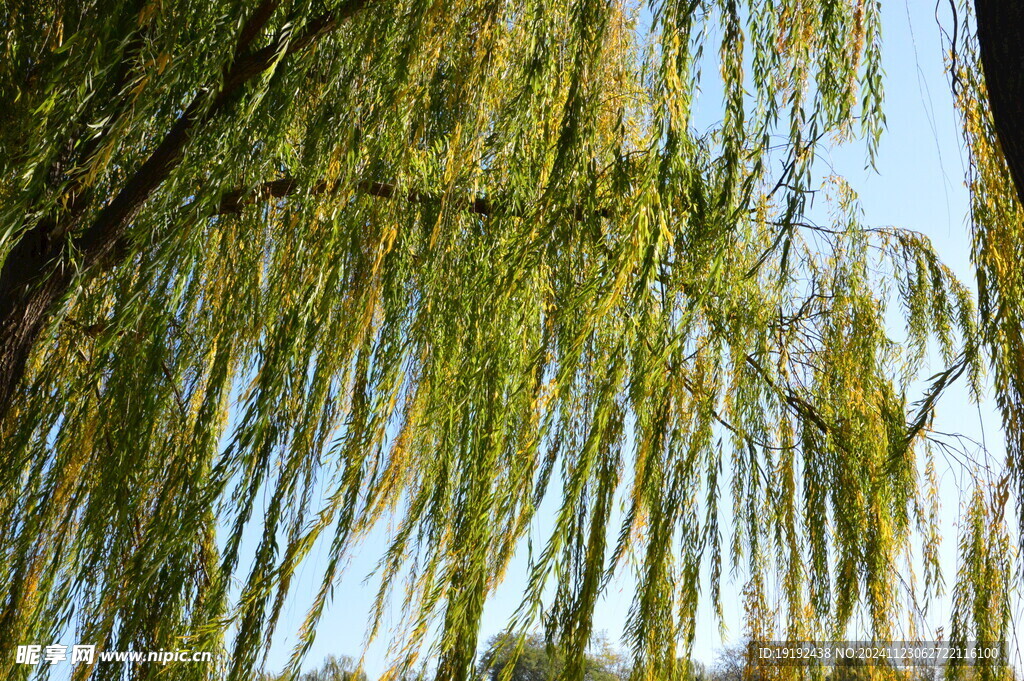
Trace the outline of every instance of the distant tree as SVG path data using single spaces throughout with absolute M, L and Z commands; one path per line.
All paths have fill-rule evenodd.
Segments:
M 319 668 L 301 673 L 294 677 L 294 681 L 367 681 L 367 674 L 358 668 L 358 664 L 352 657 L 329 655 L 323 662 Z M 264 674 L 261 681 L 291 681 L 286 671 L 278 674 Z
M 556 681 L 564 671 L 565 665 L 560 653 L 550 650 L 541 636 L 533 635 L 527 638 L 520 654 L 513 658 L 513 647 L 505 644 L 506 639 L 496 635 L 490 638 L 479 666 L 479 674 L 488 681 L 499 681 L 508 667 L 512 666 L 510 681 Z M 582 679 L 586 681 L 623 681 L 629 677 L 629 665 L 623 657 L 601 637 L 592 644 L 586 656 Z
M 708 681 L 743 681 L 745 668 L 747 663 L 747 649 L 745 645 L 733 645 L 720 650 L 716 655 L 714 663 L 708 672 Z

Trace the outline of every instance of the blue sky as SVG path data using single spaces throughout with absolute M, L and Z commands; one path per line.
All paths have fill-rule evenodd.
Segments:
M 965 168 L 958 123 L 943 68 L 939 25 L 932 0 L 895 0 L 883 3 L 883 33 L 887 128 L 881 143 L 876 172 L 865 169 L 864 146 L 858 142 L 832 153 L 828 159 L 837 173 L 844 176 L 860 195 L 865 224 L 898 226 L 922 232 L 931 238 L 942 259 L 972 288 L 967 192 L 964 186 Z M 352 655 L 362 651 L 367 617 L 378 584 L 362 580 L 371 573 L 384 546 L 370 539 L 354 556 L 342 580 L 335 585 L 334 598 L 322 620 L 304 667 L 316 667 L 327 654 Z M 994 460 L 999 461 L 1004 456 L 998 418 L 992 399 L 980 406 L 972 404 L 963 385 L 955 386 L 939 405 L 936 426 L 947 432 L 959 432 L 986 444 Z M 295 639 L 288 635 L 300 627 L 310 597 L 317 590 L 327 547 L 320 546 L 299 570 L 267 667 L 275 670 L 285 665 Z M 696 658 L 709 663 L 723 646 L 735 640 L 740 630 L 738 583 L 723 588 L 727 634 L 723 639 L 706 603 L 702 606 L 694 652 Z M 958 517 L 961 479 L 939 457 L 944 523 L 943 560 L 947 585 L 951 587 L 955 571 L 955 523 Z M 518 561 L 485 610 L 481 639 L 499 631 L 516 608 L 524 581 L 523 561 Z M 596 612 L 596 629 L 605 630 L 614 642 L 620 635 L 632 594 L 629 583 L 614 584 Z M 383 670 L 387 631 L 367 650 L 366 669 L 372 679 Z M 942 602 L 932 612 L 933 625 L 939 626 L 949 618 Z M 925 377 L 943 368 L 937 362 L 921 371 Z M 950 17 L 942 2 L 941 22 L 950 26 Z M 719 102 L 707 101 L 709 110 L 718 113 Z

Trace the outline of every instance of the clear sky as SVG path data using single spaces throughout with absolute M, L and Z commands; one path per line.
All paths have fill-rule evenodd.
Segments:
M 942 45 L 934 0 L 889 0 L 883 3 L 883 35 L 887 128 L 881 144 L 876 173 L 865 169 L 864 145 L 855 143 L 830 155 L 834 169 L 848 180 L 861 197 L 865 225 L 891 225 L 920 231 L 930 237 L 944 262 L 973 289 L 965 169 L 958 123 L 942 64 Z M 327 654 L 356 655 L 362 650 L 367 616 L 378 584 L 362 580 L 371 573 L 384 545 L 370 540 L 353 559 L 334 591 L 334 599 L 322 620 L 315 643 L 303 667 L 316 667 Z M 998 417 L 992 399 L 979 406 L 972 404 L 962 384 L 949 391 L 938 408 L 937 429 L 965 434 L 986 444 L 994 461 L 1002 461 L 1003 449 Z M 295 641 L 289 634 L 299 629 L 310 598 L 318 587 L 327 547 L 316 549 L 298 572 L 268 663 L 269 670 L 282 668 Z M 728 636 L 722 638 L 706 603 L 702 606 L 694 657 L 708 663 L 723 646 L 734 641 L 740 632 L 738 583 L 722 588 Z M 959 510 L 958 480 L 951 467 L 940 467 L 944 523 L 943 561 L 948 588 L 955 577 L 955 524 Z M 495 593 L 484 612 L 481 640 L 499 631 L 518 603 L 523 583 L 522 561 L 516 561 L 505 584 Z M 598 608 L 595 629 L 606 630 L 612 642 L 618 640 L 632 596 L 630 585 L 623 583 L 613 586 Z M 372 680 L 383 670 L 387 631 L 367 650 L 366 669 Z M 949 618 L 943 604 L 933 610 L 932 621 L 937 627 Z M 938 17 L 945 26 L 952 24 L 944 2 Z M 922 371 L 925 377 L 943 368 L 936 362 Z M 719 102 L 707 102 L 714 113 L 720 110 Z

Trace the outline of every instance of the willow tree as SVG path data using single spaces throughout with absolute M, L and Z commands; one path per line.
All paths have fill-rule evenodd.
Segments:
M 394 638 L 392 674 L 402 674 L 424 656 L 436 662 L 437 679 L 467 679 L 474 667 L 481 611 L 518 548 L 534 545 L 520 609 L 509 625 L 513 647 L 542 625 L 572 680 L 583 678 L 595 604 L 613 576 L 630 570 L 637 586 L 627 628 L 634 679 L 669 678 L 688 653 L 700 594 L 719 606 L 722 570 L 741 575 L 749 636 L 840 637 L 859 619 L 887 638 L 940 583 L 930 419 L 942 391 L 963 376 L 977 389 L 986 358 L 970 292 L 940 263 L 924 235 L 861 225 L 855 192 L 835 176 L 822 188 L 814 161 L 822 147 L 861 140 L 870 159 L 883 127 L 878 0 L 689 0 L 642 7 L 617 1 L 347 0 L 11 2 L 1 15 L 0 134 L 0 521 L 2 677 L 23 678 L 30 669 L 13 665 L 14 644 L 48 640 L 74 626 L 77 639 L 109 650 L 189 648 L 230 652 L 219 667 L 176 667 L 175 678 L 250 678 L 274 633 L 297 567 L 316 545 L 328 545 L 321 588 L 299 634 L 297 664 L 352 550 L 387 518 L 373 634 L 392 596 L 406 616 L 404 634 Z M 1003 485 L 993 495 L 979 487 L 962 543 L 957 632 L 965 636 L 1001 634 L 1009 613 Z M 1018 346 L 1000 346 L 1006 318 L 984 298 L 983 337 L 1003 364 Z M 155 677 L 157 669 L 78 665 L 74 678 Z M 978 262 L 983 273 L 994 267 L 983 244 L 1005 243 L 1000 220 L 980 220 Z M 946 364 L 920 396 L 909 392 L 930 346 Z M 965 121 L 988 121 L 983 87 L 961 88 Z M 715 129 L 697 132 L 692 114 L 706 69 L 704 106 L 720 107 Z M 1015 281 L 997 276 L 981 286 L 1012 305 Z M 831 220 L 813 220 L 808 205 L 814 191 L 830 197 Z M 530 527 L 542 504 L 555 509 L 544 537 Z M 884 323 L 888 307 L 903 313 L 907 327 L 897 334 Z M 1016 401 L 1013 376 L 995 381 L 1002 400 Z M 924 566 L 924 581 L 908 587 L 900 571 Z M 983 211 L 988 189 L 978 185 L 975 212 Z

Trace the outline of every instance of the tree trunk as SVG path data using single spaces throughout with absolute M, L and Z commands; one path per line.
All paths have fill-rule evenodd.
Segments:
M 0 275 L 0 422 L 7 412 L 19 383 L 24 374 L 29 356 L 50 317 L 56 303 L 70 285 L 70 277 L 67 268 L 47 268 L 46 264 L 54 260 L 53 248 L 38 248 L 38 240 L 30 233 L 18 243 L 9 254 Z M 31 247 L 35 240 L 37 248 Z
M 1024 206 L 1024 3 L 1019 0 L 975 0 L 978 41 L 989 101 L 997 134 L 1020 201 Z

